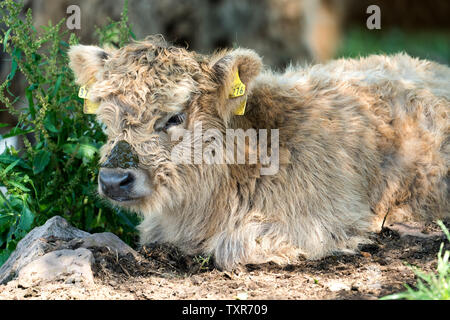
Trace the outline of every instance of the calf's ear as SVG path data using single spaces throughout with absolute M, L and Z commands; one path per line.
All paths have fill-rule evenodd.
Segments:
M 75 75 L 75 82 L 80 85 L 85 85 L 94 80 L 97 73 L 103 68 L 105 59 L 108 59 L 108 54 L 105 50 L 101 48 L 96 46 L 80 45 L 74 45 L 76 46 L 71 46 L 68 52 L 69 60 L 70 60 L 69 65 L 73 71 Z
M 251 89 L 253 80 L 260 72 L 262 68 L 262 58 L 252 50 L 239 48 L 229 52 L 216 61 L 212 61 L 213 65 L 212 68 L 215 80 L 219 85 L 219 98 L 221 102 L 219 113 L 223 118 L 227 120 L 234 114 L 244 114 L 242 108 L 247 98 L 248 93 Z M 235 94 L 233 93 L 240 81 L 245 87 L 240 86 L 240 93 Z

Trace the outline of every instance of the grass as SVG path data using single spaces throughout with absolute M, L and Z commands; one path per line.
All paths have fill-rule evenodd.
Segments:
M 416 289 L 412 288 L 405 283 L 406 291 L 386 296 L 380 299 L 383 300 L 398 300 L 402 299 L 411 300 L 450 300 L 450 265 L 449 261 L 450 253 L 449 249 L 444 251 L 444 242 L 441 244 L 437 259 L 438 260 L 436 273 L 431 272 L 429 273 L 424 272 L 419 268 L 412 266 L 410 267 L 418 278 Z M 450 235 L 449 231 L 441 221 L 437 221 L 438 224 L 446 235 L 447 241 L 450 241 Z

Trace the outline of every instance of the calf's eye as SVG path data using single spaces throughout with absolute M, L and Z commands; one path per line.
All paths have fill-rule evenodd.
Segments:
M 186 118 L 186 114 L 184 113 L 179 113 L 169 118 L 164 127 L 164 130 L 166 130 L 173 126 L 179 125 L 180 124 L 184 122 Z

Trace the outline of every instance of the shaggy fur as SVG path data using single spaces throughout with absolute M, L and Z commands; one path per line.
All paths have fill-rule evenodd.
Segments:
M 285 263 L 293 261 L 300 253 L 313 260 L 339 251 L 353 252 L 360 243 L 366 243 L 369 230 L 378 230 L 386 213 L 389 221 L 411 219 L 433 219 L 449 216 L 449 180 L 450 144 L 449 140 L 450 68 L 436 63 L 412 58 L 405 54 L 390 56 L 377 55 L 359 59 L 344 59 L 310 67 L 291 67 L 281 74 L 263 69 L 260 57 L 252 50 L 238 49 L 205 56 L 170 46 L 159 38 L 153 37 L 105 54 L 101 49 L 78 45 L 70 49 L 71 66 L 80 85 L 92 80 L 91 97 L 101 103 L 97 117 L 107 126 L 108 142 L 102 149 L 102 163 L 118 140 L 125 140 L 133 147 L 139 157 L 138 175 L 146 177 L 135 192 L 146 195 L 129 203 L 115 203 L 142 214 L 144 220 L 139 227 L 142 244 L 154 242 L 170 242 L 190 254 L 213 254 L 218 267 L 231 269 L 241 264 L 271 261 Z M 175 164 L 169 158 L 175 143 L 156 127 L 181 110 L 188 115 L 181 127 L 193 130 L 193 121 L 202 121 L 203 129 L 215 128 L 224 133 L 227 128 L 279 129 L 280 143 L 280 168 L 276 175 L 260 176 L 260 165 L 197 165 Z M 246 86 L 247 109 L 245 115 L 239 116 L 232 113 L 245 97 L 232 99 L 227 97 L 236 68 Z

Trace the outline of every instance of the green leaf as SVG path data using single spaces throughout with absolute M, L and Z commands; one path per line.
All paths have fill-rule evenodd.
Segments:
M 20 217 L 19 223 L 17 227 L 17 228 L 26 233 L 31 230 L 35 217 L 35 216 L 28 207 L 24 206 Z
M 38 174 L 42 172 L 48 164 L 50 160 L 51 156 L 51 154 L 49 151 L 45 150 L 40 150 L 35 157 L 33 161 L 33 170 L 34 174 Z
M 13 220 L 12 215 L 0 215 L 0 233 L 1 233 L 8 229 L 10 226 Z M 2 245 L 1 243 L 0 246 Z
M 15 75 L 18 67 L 18 63 L 17 61 L 21 59 L 21 50 L 17 48 L 15 48 L 12 55 L 13 57 L 11 65 L 11 70 L 7 78 L 9 80 L 13 79 L 13 78 Z
M 0 155 L 0 163 L 6 164 L 10 164 L 18 160 L 19 160 L 18 164 L 17 165 L 25 169 L 31 169 L 31 167 L 22 159 L 16 156 L 10 154 L 5 151 L 5 152 Z
M 79 153 L 83 159 L 91 160 L 93 159 L 95 154 L 98 150 L 94 145 L 90 144 L 81 144 L 80 146 Z
M 18 241 L 14 239 L 11 239 L 11 236 L 7 241 L 6 249 L 12 252 L 13 251 L 14 251 L 17 245 Z
M 11 255 L 12 251 L 7 249 L 0 249 L 0 266 L 1 266 L 6 262 L 10 255 Z
M 17 160 L 9 165 L 3 170 L 2 175 L 5 175 L 19 163 L 20 159 Z
M 10 28 L 10 30 L 9 28 L 5 34 L 3 41 L 3 51 L 5 52 L 8 39 L 9 39 L 10 34 L 12 30 L 12 28 Z
M 30 111 L 30 114 L 33 119 L 35 118 L 35 111 L 33 98 L 32 91 L 34 90 L 33 86 L 29 86 L 31 87 L 26 88 L 25 93 L 25 95 L 28 101 L 28 107 Z
M 7 77 L 8 80 L 11 80 L 15 75 L 17 70 L 18 64 L 16 60 L 14 58 L 11 63 L 11 70 Z
M 26 130 L 16 127 L 14 127 L 14 128 L 10 130 L 10 132 L 2 136 L 3 138 L 4 139 L 15 136 L 27 134 L 35 131 L 35 129 L 30 129 Z
M 77 144 L 76 146 L 76 144 L 68 143 L 63 145 L 63 152 L 69 155 L 70 155 L 75 152 Z
M 60 130 L 57 129 L 54 123 L 55 122 L 55 118 L 54 113 L 50 113 L 50 111 L 46 116 L 44 120 L 44 125 L 46 129 L 53 133 L 58 133 Z
M 53 98 L 56 94 L 59 89 L 59 88 L 61 85 L 62 80 L 63 76 L 62 74 L 60 75 L 59 75 L 55 84 L 54 89 L 51 95 L 50 94 L 50 98 Z
M 16 181 L 8 180 L 7 182 L 12 185 L 16 187 L 25 192 L 27 192 L 31 191 L 30 189 L 26 187 L 22 184 Z
M 78 147 L 78 151 L 76 153 L 75 157 L 84 161 L 82 162 L 88 162 L 93 159 L 96 152 L 98 152 L 98 149 L 94 144 L 90 143 L 81 143 L 77 144 L 67 144 L 63 145 L 63 151 L 69 155 L 73 154 L 76 150 Z
M 66 42 L 62 40 L 60 42 L 61 46 L 68 48 L 71 46 Z

